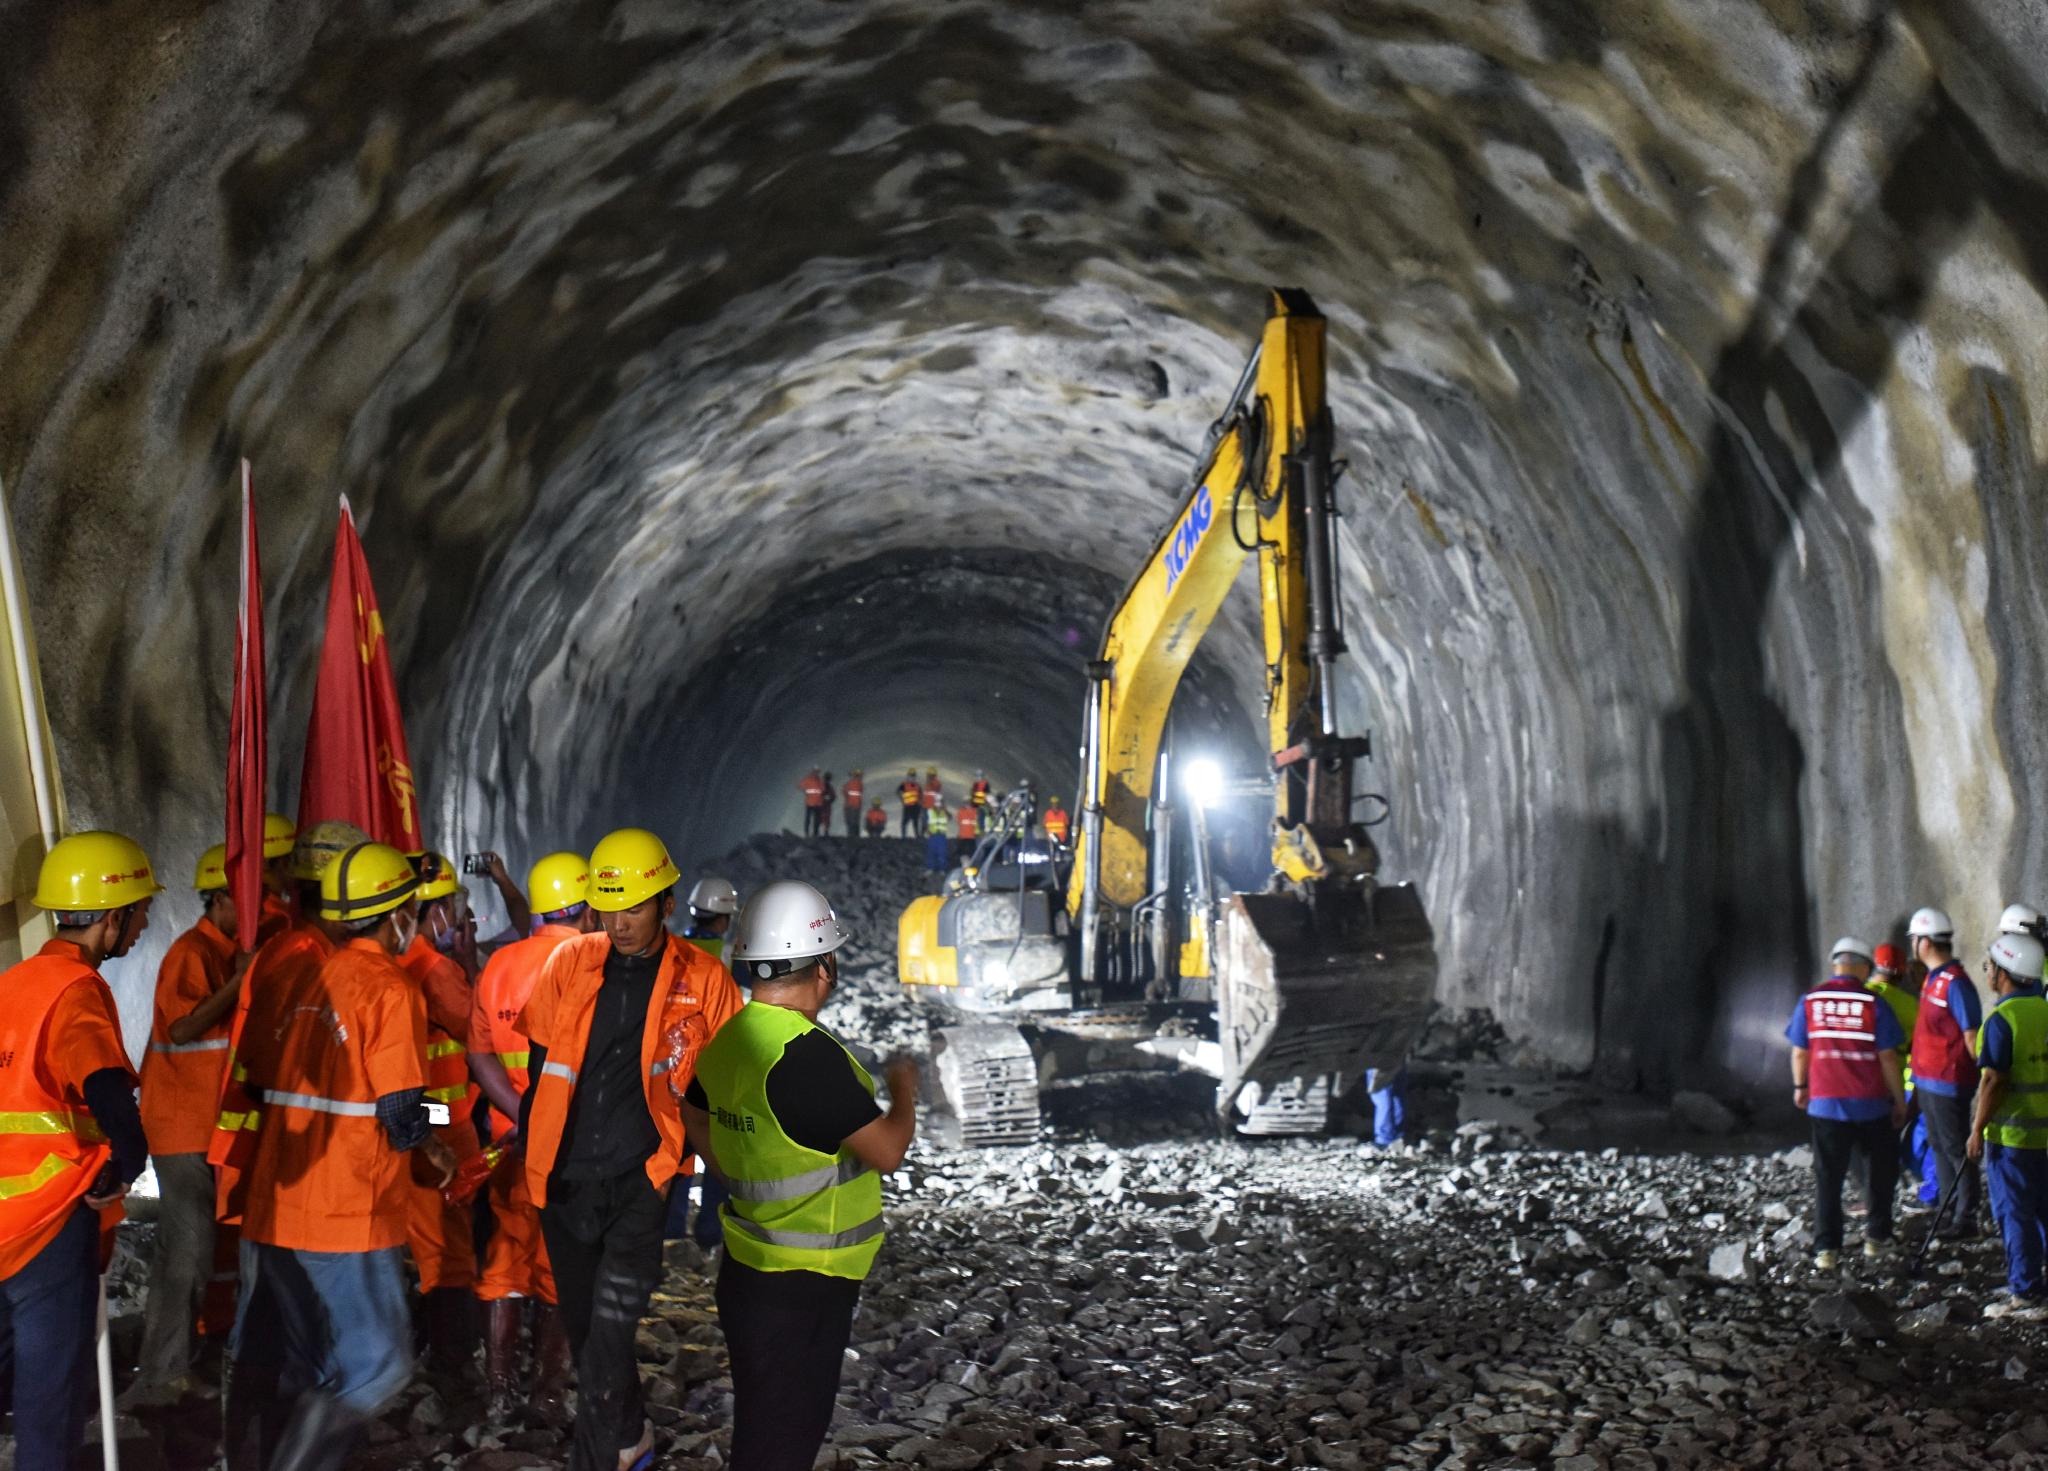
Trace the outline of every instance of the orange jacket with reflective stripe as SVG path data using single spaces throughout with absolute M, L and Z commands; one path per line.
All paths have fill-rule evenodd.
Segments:
M 542 925 L 532 936 L 503 947 L 488 960 L 475 988 L 468 1034 L 468 1047 L 474 1053 L 496 1056 L 516 1091 L 523 1095 L 529 1086 L 530 1039 L 519 1027 L 520 1018 L 548 957 L 565 941 L 576 938 L 581 932 L 567 925 Z M 516 1127 L 516 1119 L 508 1119 L 492 1109 L 492 1137 L 499 1138 Z
M 880 833 L 886 829 L 888 822 L 887 814 L 878 802 L 869 807 L 865 819 L 865 825 L 870 832 Z
M 918 781 L 907 779 L 898 786 L 899 802 L 906 808 L 925 805 L 923 787 Z
M 1057 841 L 1064 841 L 1069 832 L 1070 818 L 1066 810 L 1058 806 L 1054 806 L 1046 811 L 1043 818 L 1043 824 L 1049 837 Z
M 855 808 L 862 807 L 864 795 L 864 779 L 857 777 L 850 777 L 841 788 L 844 805 Z
M 742 1001 L 731 975 L 717 960 L 681 938 L 669 933 L 651 996 L 642 1042 L 643 1083 L 647 1105 L 662 1142 L 645 1167 L 653 1186 L 663 1190 L 684 1168 L 684 1134 L 678 1100 L 694 1073 L 696 1058 L 718 1028 L 741 1009 Z M 541 1076 L 535 1080 L 524 1166 L 534 1205 L 545 1205 L 547 1180 L 559 1150 L 611 944 L 609 936 L 597 932 L 562 943 L 544 964 L 519 1023 L 528 1038 L 548 1050 Z
M 303 921 L 263 946 L 252 958 L 237 999 L 226 1064 L 222 1076 L 220 1102 L 207 1152 L 209 1162 L 219 1167 L 216 1183 L 216 1216 L 222 1223 L 241 1221 L 246 1168 L 253 1159 L 262 1113 L 260 1100 L 251 1095 L 245 1081 L 245 1054 L 261 1034 L 277 1032 L 291 1013 L 297 995 L 312 986 L 324 961 L 335 951 L 332 941 L 312 923 Z
M 108 1066 L 130 1071 L 111 992 L 77 946 L 54 938 L 36 955 L 0 974 L 0 1280 L 14 1275 L 63 1229 L 111 1153 L 85 1102 L 81 1087 L 86 1078 Z M 121 1215 L 119 1204 L 100 1214 L 103 1239 Z
M 978 837 L 979 813 L 977 808 L 971 804 L 964 804 L 956 812 L 957 836 L 962 839 L 972 839 Z
M 253 1037 L 246 1058 L 250 1085 L 262 1088 L 263 1120 L 250 1170 L 243 1228 L 244 1239 L 301 1251 L 366 1252 L 404 1244 L 410 1179 L 405 1157 L 392 1147 L 375 1110 L 379 1097 L 425 1086 L 426 1004 L 420 988 L 375 940 L 355 939 L 330 954 L 276 1033 Z
M 453 1122 L 442 1131 L 444 1138 L 462 1154 L 464 1145 L 473 1154 L 477 1142 L 471 1119 L 479 1089 L 471 1082 L 467 1062 L 467 1037 L 474 994 L 461 965 L 438 950 L 424 935 L 417 935 L 399 963 L 420 988 L 426 1001 L 428 1028 L 426 1071 L 429 1099 L 449 1105 Z
M 826 790 L 822 779 L 815 773 L 800 780 L 797 785 L 804 798 L 805 805 L 809 807 L 823 806 L 826 802 Z
M 162 961 L 155 993 L 152 1027 L 142 1069 L 141 1116 L 152 1156 L 203 1152 L 208 1148 L 219 1107 L 221 1080 L 230 1045 L 231 1013 L 199 1037 L 183 1043 L 173 1042 L 169 1029 L 232 979 L 235 942 L 205 918 L 174 941 Z

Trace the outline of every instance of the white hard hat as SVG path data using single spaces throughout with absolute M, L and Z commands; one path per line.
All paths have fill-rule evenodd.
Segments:
M 1908 935 L 1915 938 L 1947 939 L 1953 935 L 1954 927 L 1950 917 L 1943 911 L 1929 906 L 1916 911 L 1909 920 Z
M 1845 936 L 1837 940 L 1831 948 L 1830 953 L 1831 958 L 1847 955 L 1862 959 L 1875 965 L 1872 949 L 1867 942 L 1857 938 Z
M 698 881 L 689 893 L 687 904 L 690 909 L 705 913 L 729 915 L 739 911 L 738 893 L 730 882 L 720 876 L 708 876 Z
M 2007 906 L 2001 915 L 1998 928 L 2001 935 L 2035 934 L 2042 922 L 2041 912 L 2024 904 L 2015 903 Z
M 1991 961 L 2016 979 L 2030 984 L 2042 978 L 2044 969 L 2044 949 L 2041 942 L 2029 935 L 2017 934 L 2001 934 L 1990 944 L 1989 953 Z
M 824 895 L 810 885 L 793 879 L 768 883 L 749 900 L 736 922 L 730 953 L 734 961 L 745 963 L 748 977 L 767 981 L 800 967 L 800 963 L 838 950 L 851 936 Z

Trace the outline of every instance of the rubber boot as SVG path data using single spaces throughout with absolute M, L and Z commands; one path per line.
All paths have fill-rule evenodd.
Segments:
M 488 1399 L 487 1416 L 490 1424 L 507 1425 L 518 1409 L 520 1342 L 525 1298 L 511 1297 L 485 1303 L 485 1376 Z
M 370 1419 L 326 1394 L 310 1393 L 301 1397 L 267 1471 L 341 1471 L 357 1446 Z
M 223 1393 L 223 1440 L 226 1471 L 267 1471 L 275 1447 L 279 1444 L 293 1407 L 280 1393 L 278 1370 L 270 1366 L 259 1367 L 246 1362 L 231 1362 L 226 1371 Z
M 528 1403 L 529 1412 L 540 1423 L 559 1428 L 568 1424 L 568 1395 L 573 1368 L 572 1353 L 565 1326 L 558 1308 L 552 1304 L 536 1303 L 534 1322 L 534 1358 L 533 1387 Z
M 436 1288 L 426 1295 L 425 1311 L 427 1346 L 427 1371 L 437 1379 L 459 1386 L 467 1382 L 474 1371 L 476 1343 L 475 1300 L 470 1289 L 465 1288 Z

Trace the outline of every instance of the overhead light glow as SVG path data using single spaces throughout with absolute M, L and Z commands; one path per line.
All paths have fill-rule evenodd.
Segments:
M 1197 758 L 1187 762 L 1182 774 L 1183 789 L 1189 799 L 1197 805 L 1205 808 L 1216 805 L 1224 796 L 1225 780 L 1222 770 L 1213 760 Z

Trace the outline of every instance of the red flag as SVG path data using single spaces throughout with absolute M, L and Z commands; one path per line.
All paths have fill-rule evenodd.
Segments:
M 409 854 L 423 849 L 410 762 L 378 604 L 348 502 L 342 499 L 327 611 L 327 621 L 301 778 L 299 824 L 302 832 L 321 821 L 340 820 L 355 824 L 376 839 Z
M 243 951 L 255 951 L 264 899 L 264 836 L 266 805 L 266 705 L 262 589 L 250 462 L 241 460 L 242 530 L 240 557 L 240 593 L 226 779 L 226 866 L 230 893 L 239 916 L 238 940 Z

